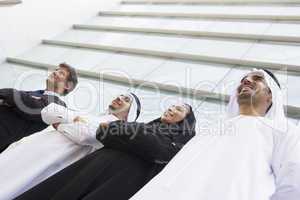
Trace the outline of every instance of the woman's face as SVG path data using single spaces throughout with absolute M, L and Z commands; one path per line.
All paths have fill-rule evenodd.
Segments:
M 132 100 L 130 96 L 126 95 L 122 95 L 124 94 L 120 95 L 113 100 L 109 106 L 109 108 L 110 110 L 115 112 L 118 111 L 116 112 L 125 111 L 129 111 L 130 105 L 131 107 Z
M 174 105 L 170 107 L 165 111 L 161 117 L 161 121 L 169 124 L 173 124 L 181 121 L 185 118 L 190 111 L 190 109 L 187 105 L 183 104 L 178 104 L 180 105 Z

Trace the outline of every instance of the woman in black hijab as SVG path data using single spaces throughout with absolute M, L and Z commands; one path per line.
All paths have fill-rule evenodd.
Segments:
M 195 126 L 196 120 L 191 106 L 184 104 L 172 106 L 164 112 L 161 117 L 148 123 L 116 121 L 109 124 L 101 124 L 97 132 L 97 139 L 103 143 L 105 147 L 91 154 L 61 171 L 25 193 L 17 198 L 19 200 L 46 199 L 57 200 L 77 200 L 81 199 L 86 200 L 97 200 L 101 199 L 108 200 L 127 200 L 132 196 L 160 171 L 195 134 Z

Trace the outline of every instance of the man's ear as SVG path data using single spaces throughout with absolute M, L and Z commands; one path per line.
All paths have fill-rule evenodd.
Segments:
M 267 113 L 270 109 L 272 106 L 272 94 L 270 91 L 268 94 L 267 101 L 268 107 L 265 113 Z
M 270 106 L 272 103 L 272 93 L 270 92 L 269 91 L 267 100 Z
M 64 86 L 65 91 L 66 90 L 70 90 L 71 88 L 71 87 L 70 83 L 66 83 Z

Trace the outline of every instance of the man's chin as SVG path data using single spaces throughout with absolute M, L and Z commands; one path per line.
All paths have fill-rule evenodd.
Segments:
M 111 111 L 115 111 L 116 109 L 113 105 L 109 105 L 109 110 Z
M 165 122 L 166 124 L 167 119 L 163 116 L 161 116 L 160 120 L 162 121 L 160 122 Z
M 244 103 L 251 103 L 252 101 L 252 95 L 249 93 L 243 92 L 245 93 L 240 93 L 237 98 L 239 99 L 237 99 L 239 103 L 239 104 Z
M 48 84 L 52 85 L 56 85 L 57 84 L 54 78 L 49 78 L 46 80 Z

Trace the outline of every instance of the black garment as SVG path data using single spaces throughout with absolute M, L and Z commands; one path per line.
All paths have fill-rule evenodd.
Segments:
M 0 106 L 0 154 L 8 146 L 12 143 L 19 140 L 24 137 L 39 131 L 45 129 L 48 125 L 43 122 L 41 116 L 41 110 L 49 104 L 53 102 L 61 105 L 66 106 L 64 102 L 59 99 L 58 97 L 50 95 L 43 95 L 44 91 L 43 90 L 35 91 L 20 91 L 13 89 L 0 89 L 0 98 L 3 102 Z
M 149 179 L 149 173 L 154 166 L 134 156 L 115 150 L 104 148 L 89 155 L 77 162 L 54 175 L 30 190 L 20 196 L 15 200 L 32 200 L 37 199 L 50 200 L 73 200 L 77 199 L 90 200 L 97 200 L 101 199 L 106 200 L 127 200 L 137 192 Z
M 195 117 L 191 108 L 191 113 L 182 121 L 173 125 L 163 124 L 159 118 L 147 124 L 134 122 L 130 123 L 120 121 L 111 123 L 107 129 L 99 128 L 97 138 L 104 143 L 105 148 L 99 150 L 80 160 L 18 197 L 17 200 L 30 200 L 34 199 L 53 200 L 97 200 L 101 199 L 108 200 L 127 200 L 132 196 L 157 174 L 163 169 L 166 164 L 181 148 L 186 143 L 195 135 Z
M 111 122 L 108 128 L 99 127 L 97 131 L 97 139 L 106 147 L 115 149 L 135 155 L 147 161 L 156 163 L 165 164 L 169 162 L 183 146 L 185 144 L 195 135 L 195 126 L 196 120 L 191 107 L 190 107 L 191 111 L 184 120 L 175 124 L 168 124 L 162 123 L 160 118 L 148 123 L 129 122 L 119 121 Z

